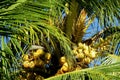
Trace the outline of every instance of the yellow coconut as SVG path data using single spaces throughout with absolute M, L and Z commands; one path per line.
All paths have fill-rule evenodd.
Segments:
M 36 59 L 40 57 L 40 54 L 38 52 L 34 52 L 33 54 L 33 58 Z
M 89 55 L 90 58 L 95 58 L 96 56 L 96 52 L 93 50 L 92 50 Z
M 83 59 L 84 58 L 84 54 L 82 53 L 80 53 L 76 55 L 76 58 L 79 59 Z
M 63 65 L 66 61 L 65 55 L 64 57 L 63 55 L 60 59 L 60 64 Z
M 28 61 L 29 59 L 29 55 L 27 54 L 26 54 L 22 55 L 23 62 L 24 61 Z
M 85 50 L 83 51 L 85 55 L 85 56 L 89 56 L 89 50 Z
M 76 56 L 78 54 L 77 50 L 72 50 L 73 54 Z
M 51 54 L 50 53 L 46 53 L 45 56 L 45 57 L 46 60 L 50 60 L 51 58 Z
M 43 49 L 38 49 L 37 51 L 33 53 L 33 58 L 36 59 L 42 55 L 44 54 L 44 53 Z
M 68 63 L 66 61 L 61 68 L 61 69 L 63 72 L 67 72 L 69 69 Z
M 43 49 L 38 49 L 37 51 L 33 53 L 33 58 L 36 59 L 42 55 L 44 54 L 44 53 Z
M 89 50 L 89 45 L 88 47 L 85 43 L 84 45 L 84 50 Z
M 78 49 L 78 53 L 83 53 L 83 50 L 82 49 Z
M 88 57 L 87 57 L 83 59 L 83 61 L 85 64 L 89 64 L 91 61 L 92 60 Z
M 104 42 L 104 39 L 102 38 L 100 38 L 100 42 Z
M 30 61 L 29 64 L 29 65 L 30 68 L 34 68 L 35 66 L 35 62 L 34 61 Z
M 46 53 L 45 56 L 45 63 L 49 64 L 48 63 L 50 62 L 51 58 L 51 54 L 50 53 Z
M 83 49 L 84 45 L 82 43 L 78 43 L 78 47 L 82 49 Z
M 42 49 L 37 49 L 39 50 L 35 51 L 41 55 L 45 54 L 44 53 L 44 50 Z
M 24 68 L 29 68 L 29 61 L 24 61 L 22 64 Z

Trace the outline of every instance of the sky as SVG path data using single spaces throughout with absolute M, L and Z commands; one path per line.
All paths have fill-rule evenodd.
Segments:
M 86 39 L 90 38 L 91 36 L 102 30 L 103 26 L 100 26 L 100 25 L 97 18 L 95 18 L 93 22 L 89 27 L 86 32 L 86 33 L 83 38 L 83 40 Z M 120 26 L 120 22 L 115 18 L 115 24 L 114 22 L 113 26 Z
M 87 39 L 91 37 L 93 35 L 102 30 L 102 28 L 99 24 L 97 19 L 95 18 L 94 22 L 90 25 L 86 32 L 86 35 L 84 35 L 83 39 Z M 87 66 L 92 67 L 94 67 L 96 64 L 96 66 L 101 64 L 101 58 L 98 58 L 94 60 Z M 118 44 L 116 49 L 115 54 L 118 55 L 120 51 L 120 44 Z M 116 18 L 115 20 L 115 24 L 112 25 L 116 26 L 120 26 L 120 24 L 118 20 Z

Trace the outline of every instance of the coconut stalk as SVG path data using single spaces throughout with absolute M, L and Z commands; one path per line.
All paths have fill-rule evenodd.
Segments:
M 72 0 L 71 4 L 69 5 L 71 6 L 67 6 L 70 8 L 69 14 L 67 11 L 66 21 L 65 22 L 64 30 L 63 30 L 66 34 L 69 39 L 73 38 L 72 37 L 71 34 L 72 36 L 72 27 L 73 29 L 75 25 L 76 19 L 78 12 L 78 2 L 77 4 L 76 0 Z
M 73 42 L 77 43 L 80 42 L 81 42 L 83 36 L 86 30 L 87 29 L 85 25 L 85 21 L 87 14 L 85 10 L 83 9 L 82 9 L 77 20 L 74 28 L 73 29 Z

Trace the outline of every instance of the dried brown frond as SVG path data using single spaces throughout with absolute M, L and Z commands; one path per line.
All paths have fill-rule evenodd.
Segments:
M 82 9 L 77 20 L 74 28 L 73 29 L 73 42 L 77 43 L 81 41 L 84 34 L 86 30 L 85 23 L 86 18 L 87 14 L 85 10 L 86 9 Z

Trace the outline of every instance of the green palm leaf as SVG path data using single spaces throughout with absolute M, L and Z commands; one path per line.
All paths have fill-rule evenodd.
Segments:
M 120 79 L 120 77 L 117 75 L 115 75 L 113 74 L 119 72 L 120 68 L 119 69 L 120 63 L 115 63 L 110 65 L 104 66 L 100 66 L 98 67 L 85 69 L 71 72 L 56 76 L 51 77 L 44 80 L 76 80 L 77 79 L 84 80 L 88 79 L 86 80 L 92 80 L 90 79 L 95 80 L 95 79 L 102 80 L 107 80 L 111 79 L 112 80 L 116 80 Z

